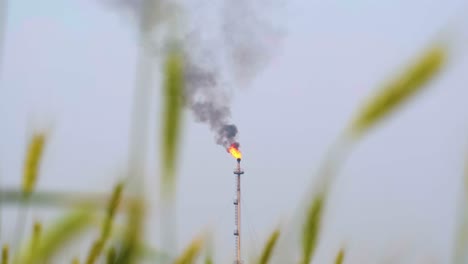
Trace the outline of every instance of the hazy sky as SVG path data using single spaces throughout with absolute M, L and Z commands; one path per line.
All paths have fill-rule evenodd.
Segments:
M 468 20 L 458 20 L 468 16 L 467 1 L 367 1 L 363 0 L 323 1 L 294 0 L 288 2 L 281 17 L 287 31 L 282 43 L 270 43 L 278 50 L 271 62 L 248 87 L 241 87 L 233 92 L 232 117 L 240 129 L 239 140 L 244 153 L 243 200 L 243 231 L 246 256 L 253 252 L 259 252 L 269 232 L 297 210 L 297 206 L 313 182 L 314 172 L 327 149 L 368 95 L 429 43 L 446 27 L 459 35 L 452 42 L 455 51 L 451 66 L 428 90 L 368 135 L 355 149 L 345 165 L 334 187 L 322 240 L 317 253 L 316 263 L 330 263 L 339 246 L 346 245 L 349 263 L 371 263 L 398 255 L 404 256 L 397 263 L 448 263 L 452 253 L 455 215 L 467 146 L 468 119 L 467 58 Z M 135 63 L 137 58 L 136 31 L 129 18 L 93 1 L 76 1 L 49 0 L 37 1 L 15 0 L 10 3 L 4 70 L 0 90 L 0 115 L 2 136 L 0 140 L 0 170 L 2 186 L 19 186 L 26 141 L 34 128 L 51 126 L 53 131 L 42 166 L 38 188 L 42 190 L 71 190 L 108 191 L 125 168 Z M 205 125 L 194 122 L 188 112 L 185 117 L 178 190 L 178 230 L 180 247 L 206 227 L 215 228 L 219 261 L 233 255 L 233 229 L 234 161 L 214 140 L 213 135 Z M 156 197 L 159 142 L 160 96 L 156 86 L 152 117 L 147 191 Z M 11 223 L 15 210 L 1 216 Z M 45 213 L 35 209 L 33 217 L 41 217 Z M 156 237 L 156 230 L 152 227 L 150 235 Z M 13 237 L 11 230 L 5 237 Z

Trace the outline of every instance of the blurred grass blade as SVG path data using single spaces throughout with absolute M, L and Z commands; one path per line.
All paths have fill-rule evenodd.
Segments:
M 278 229 L 276 229 L 270 236 L 266 244 L 265 245 L 263 252 L 258 263 L 261 264 L 265 264 L 269 263 L 270 258 L 272 254 L 274 248 L 278 239 L 280 234 L 280 230 Z
M 116 251 L 114 247 L 110 247 L 108 251 L 106 257 L 106 264 L 115 264 L 116 262 Z
M 64 247 L 66 243 L 74 239 L 78 238 L 78 235 L 82 233 L 85 229 L 91 226 L 94 215 L 90 211 L 86 210 L 79 210 L 81 211 L 74 212 L 68 215 L 51 226 L 45 233 L 39 245 L 39 249 L 35 251 L 32 260 L 43 260 L 47 262 L 52 257 Z M 26 264 L 31 262 L 21 262 Z
M 338 253 L 335 260 L 335 264 L 342 264 L 344 260 L 344 251 L 342 248 Z
M 454 264 L 464 264 L 467 262 L 468 258 L 467 250 L 468 246 L 468 157 L 466 160 L 464 175 L 463 180 L 463 185 L 459 210 L 458 214 L 457 233 L 455 238 L 456 240 L 454 252 Z
M 301 263 L 304 264 L 309 264 L 311 260 L 315 250 L 317 244 L 323 208 L 324 199 L 322 194 L 318 195 L 308 209 L 305 222 L 303 227 L 302 240 L 302 245 L 303 255 Z
M 141 240 L 142 232 L 144 231 L 143 227 L 144 213 L 144 200 L 141 198 L 132 200 L 128 210 L 127 217 L 127 225 L 125 231 L 124 237 L 118 252 L 117 253 L 117 257 L 116 264 L 132 264 L 136 262 L 138 255 L 139 245 L 141 245 Z
M 203 263 L 208 264 L 213 264 L 213 259 L 211 255 L 207 255 L 205 259 L 205 262 Z
M 195 238 L 185 250 L 174 262 L 174 264 L 190 264 L 195 263 L 196 260 L 199 255 L 203 245 L 203 240 L 200 238 Z
M 141 259 L 145 260 L 150 261 L 153 263 L 170 263 L 170 261 L 171 257 L 166 253 L 153 248 L 151 248 L 143 244 L 137 245 L 137 249 L 138 257 Z
M 79 258 L 77 257 L 75 257 L 73 258 L 71 263 L 74 264 L 80 264 Z
M 8 245 L 4 245 L 2 249 L 2 260 L 1 264 L 8 264 L 9 262 L 9 247 Z
M 205 258 L 204 263 L 207 264 L 212 264 L 214 263 L 213 258 L 213 235 L 210 230 L 207 234 L 205 241 Z
M 30 252 L 32 241 L 26 246 L 17 259 L 15 260 L 17 264 L 28 264 L 38 262 L 38 261 L 47 262 L 69 242 L 74 239 L 77 239 L 80 234 L 87 228 L 91 226 L 94 216 L 92 211 L 85 209 L 84 209 L 70 213 L 50 226 L 50 228 L 45 231 L 36 250 L 32 252 Z
M 160 213 L 161 215 L 161 246 L 162 250 L 172 255 L 176 254 L 176 229 L 174 224 L 176 221 L 175 204 L 175 193 L 176 173 L 175 173 L 179 140 L 181 131 L 182 105 L 182 97 L 184 89 L 183 68 L 183 61 L 181 52 L 176 44 L 171 43 L 171 51 L 168 52 L 164 66 L 164 76 L 163 99 L 164 99 L 162 142 L 162 166 L 160 187 L 161 205 Z
M 33 232 L 31 242 L 30 254 L 33 254 L 37 251 L 40 244 L 42 232 L 42 224 L 39 222 L 35 222 L 33 226 Z
M 29 199 L 31 195 L 35 189 L 38 178 L 40 167 L 41 162 L 45 146 L 47 137 L 46 133 L 41 132 L 34 133 L 29 142 L 23 167 L 22 189 L 21 189 L 23 193 L 22 197 L 23 197 L 22 203 L 25 207 L 18 208 L 17 219 L 15 225 L 15 239 L 13 245 L 16 248 L 20 244 L 22 239 L 23 239 L 25 227 L 25 223 L 27 216 Z
M 407 68 L 405 72 L 400 76 L 398 76 L 381 90 L 373 97 L 369 101 L 351 124 L 351 132 L 353 136 L 359 136 L 369 129 L 393 111 L 402 103 L 421 90 L 441 69 L 447 58 L 447 52 L 446 48 L 440 45 L 435 45 L 428 49 L 414 64 Z
M 113 222 L 117 208 L 121 199 L 123 188 L 124 186 L 122 181 L 115 186 L 107 209 L 107 213 L 102 226 L 101 230 L 101 234 L 99 238 L 94 242 L 88 254 L 86 262 L 88 264 L 93 264 L 99 257 L 102 252 L 111 233 L 112 229 Z
M 85 263 L 88 264 L 94 264 L 99 257 L 99 256 L 103 249 L 104 244 L 102 240 L 95 240 L 90 249 Z
M 115 187 L 108 205 L 106 218 L 103 224 L 103 226 L 101 232 L 101 240 L 106 241 L 110 235 L 112 228 L 113 221 L 118 207 L 122 196 L 123 188 L 124 186 L 122 182 L 119 182 Z
M 178 49 L 174 48 L 167 56 L 165 64 L 164 73 L 165 78 L 164 85 L 164 122 L 164 129 L 162 134 L 163 160 L 163 170 L 162 175 L 163 185 L 163 192 L 172 191 L 175 174 L 175 167 L 177 156 L 178 143 L 180 134 L 180 130 L 182 109 L 182 97 L 184 88 L 183 71 L 183 64 L 182 57 Z
M 171 258 L 168 253 L 161 251 L 158 247 L 158 250 L 144 243 L 146 241 L 141 241 L 135 246 L 135 254 L 137 259 L 144 261 L 149 261 L 152 263 L 167 263 Z M 115 262 L 119 258 L 119 254 L 122 253 L 122 245 L 125 245 L 128 234 L 128 228 L 121 226 L 116 226 L 113 228 L 112 243 L 113 244 L 108 246 L 108 255 L 110 250 L 109 247 L 114 251 L 113 254 L 115 254 Z

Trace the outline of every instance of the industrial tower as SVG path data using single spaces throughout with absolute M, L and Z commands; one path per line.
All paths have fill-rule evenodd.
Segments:
M 241 259 L 241 178 L 240 176 L 245 172 L 241 169 L 240 165 L 241 159 L 237 157 L 237 168 L 233 171 L 236 176 L 236 194 L 233 202 L 235 206 L 235 228 L 234 233 L 236 245 L 236 259 L 234 263 L 235 264 L 241 264 L 243 263 Z

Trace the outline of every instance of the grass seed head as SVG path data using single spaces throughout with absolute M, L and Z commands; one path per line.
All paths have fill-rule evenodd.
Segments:
M 428 82 L 432 80 L 442 68 L 448 56 L 446 48 L 441 45 L 435 45 L 426 50 L 424 54 L 415 60 L 413 64 L 406 68 L 406 71 L 401 74 L 391 81 L 380 90 L 370 100 L 363 108 L 351 124 L 351 131 L 354 136 L 360 135 L 392 112 L 402 103 L 406 101 L 412 96 L 423 89 Z
M 29 143 L 26 155 L 24 166 L 24 172 L 22 182 L 22 189 L 23 193 L 28 194 L 34 191 L 38 177 L 40 166 L 41 161 L 47 137 L 45 133 L 40 132 L 33 135 Z

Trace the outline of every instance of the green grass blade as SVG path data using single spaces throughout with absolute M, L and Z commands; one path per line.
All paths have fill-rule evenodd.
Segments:
M 27 264 L 39 261 L 47 262 L 69 242 L 74 239 L 77 239 L 82 232 L 92 225 L 93 218 L 95 217 L 91 210 L 83 209 L 78 211 L 70 213 L 50 226 L 42 235 L 39 245 L 36 244 L 37 250 L 30 252 L 31 244 L 36 242 L 34 240 L 30 242 L 16 260 L 15 263 L 20 264 Z
M 134 247 L 135 253 L 135 258 L 142 261 L 148 261 L 152 263 L 167 263 L 171 258 L 169 254 L 146 244 L 145 241 L 140 241 Z M 122 249 L 122 245 L 126 245 L 128 239 L 129 231 L 127 226 L 117 226 L 117 225 L 113 227 L 112 238 L 112 243 L 107 246 L 108 252 L 112 247 L 114 252 L 111 254 L 114 254 L 113 258 L 117 261 L 117 259 L 121 259 Z M 98 223 L 96 223 L 96 227 L 98 227 Z
M 181 52 L 174 43 L 167 55 L 164 66 L 164 77 L 163 98 L 164 102 L 163 115 L 162 148 L 162 165 L 160 190 L 161 202 L 161 213 L 162 217 L 160 222 L 161 226 L 161 248 L 173 256 L 176 246 L 176 229 L 174 225 L 176 221 L 175 209 L 175 194 L 176 172 L 175 174 L 177 160 L 178 146 L 180 137 L 182 116 L 182 98 L 184 87 L 183 61 Z
M 338 253 L 335 260 L 335 264 L 342 264 L 344 260 L 344 251 L 342 248 Z
M 205 259 L 205 262 L 203 263 L 208 264 L 213 264 L 213 260 L 211 255 L 207 255 Z
M 1 264 L 8 264 L 9 262 L 9 247 L 8 245 L 4 245 L 2 249 L 2 257 Z
M 323 195 L 318 195 L 308 209 L 305 222 L 303 228 L 302 241 L 302 245 L 303 255 L 301 263 L 304 264 L 309 264 L 311 260 L 315 250 L 317 244 L 320 227 L 321 220 L 324 200 Z
M 440 45 L 435 45 L 428 49 L 421 57 L 416 60 L 414 64 L 408 67 L 404 73 L 397 77 L 377 93 L 363 108 L 351 124 L 351 134 L 356 137 L 361 135 L 387 116 L 400 105 L 422 89 L 442 68 L 447 58 L 447 50 Z
M 144 209 L 145 207 L 143 198 L 132 200 L 127 215 L 127 224 L 122 244 L 117 255 L 117 259 L 116 264 L 132 264 L 137 262 L 138 256 L 139 245 L 142 245 L 141 240 L 142 234 L 144 230 L 143 226 L 144 214 Z
M 110 247 L 106 255 L 106 264 L 112 264 L 116 263 L 116 251 L 114 247 Z
M 258 262 L 260 264 L 267 264 L 272 256 L 273 250 L 280 235 L 280 230 L 278 229 L 276 229 L 270 236 L 266 243 L 261 256 Z
M 118 183 L 114 188 L 107 210 L 107 214 L 101 231 L 101 240 L 106 241 L 110 235 L 114 218 L 120 202 L 121 200 L 124 184 L 122 183 Z
M 97 260 L 105 246 L 108 239 L 111 234 L 114 218 L 122 195 L 124 184 L 119 182 L 114 188 L 107 210 L 107 213 L 101 228 L 101 234 L 99 238 L 95 241 L 90 250 L 85 264 L 93 264 Z
M 205 256 L 204 263 L 207 264 L 212 264 L 214 263 L 213 258 L 213 240 L 211 232 L 209 233 L 207 233 L 207 237 L 205 243 Z
M 92 245 L 88 253 L 88 255 L 85 262 L 83 263 L 90 264 L 94 264 L 99 257 L 104 247 L 104 241 L 100 240 L 96 240 Z
M 23 234 L 25 227 L 25 221 L 26 221 L 30 198 L 31 195 L 35 190 L 37 184 L 40 168 L 41 163 L 43 156 L 44 151 L 48 138 L 48 134 L 44 132 L 35 132 L 32 136 L 29 141 L 23 166 L 23 171 L 22 184 L 21 188 L 23 193 L 23 198 L 24 198 L 22 202 L 24 207 L 19 209 L 17 216 L 15 231 L 16 238 L 13 244 L 16 248 L 20 243 L 23 238 Z
M 15 247 L 19 245 L 21 240 L 23 239 L 23 232 L 25 228 L 25 223 L 27 216 L 29 199 L 31 194 L 35 191 L 36 186 L 39 174 L 41 162 L 43 158 L 43 155 L 48 136 L 45 132 L 35 132 L 32 136 L 29 141 L 23 166 L 23 173 L 21 189 L 23 193 L 23 198 L 22 202 L 24 207 L 19 209 L 17 216 L 15 231 L 15 240 L 13 244 Z
M 39 222 L 35 222 L 33 228 L 33 232 L 31 242 L 30 254 L 34 254 L 34 252 L 38 250 L 41 241 L 42 231 L 42 224 Z
M 171 192 L 173 187 L 174 182 L 178 145 L 181 127 L 182 103 L 182 98 L 184 86 L 183 73 L 183 63 L 181 54 L 178 49 L 173 49 L 167 56 L 164 71 L 165 78 L 164 85 L 164 115 L 163 113 L 164 124 L 162 136 L 163 158 L 162 164 L 163 168 L 162 176 L 163 184 L 163 192 Z
M 201 251 L 204 241 L 200 238 L 195 238 L 184 251 L 174 262 L 174 264 L 190 264 L 195 263 L 195 262 Z

